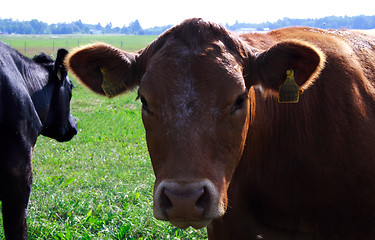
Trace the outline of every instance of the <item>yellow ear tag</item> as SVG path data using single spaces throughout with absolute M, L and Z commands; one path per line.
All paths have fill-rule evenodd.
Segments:
M 112 98 L 118 95 L 123 92 L 127 89 L 125 82 L 121 79 L 110 79 L 108 76 L 108 75 L 105 70 L 101 69 L 100 68 L 103 77 L 103 81 L 101 87 L 108 98 Z
M 281 103 L 298 103 L 299 99 L 300 90 L 299 89 L 299 85 L 295 82 L 294 75 L 294 71 L 291 69 L 286 71 L 287 76 L 285 82 L 281 85 L 279 89 L 279 93 L 278 102 Z

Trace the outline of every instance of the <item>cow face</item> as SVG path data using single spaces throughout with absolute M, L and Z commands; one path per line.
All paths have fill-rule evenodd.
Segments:
M 77 132 L 77 123 L 75 119 L 70 112 L 70 102 L 72 95 L 72 91 L 73 85 L 68 76 L 66 69 L 63 64 L 63 60 L 67 54 L 67 51 L 61 48 L 58 52 L 56 60 L 53 67 L 53 71 L 50 72 L 49 80 L 49 84 L 52 84 L 53 91 L 49 108 L 48 114 L 43 124 L 43 127 L 41 133 L 42 135 L 53 138 L 60 142 L 65 141 L 70 141 Z
M 169 220 L 175 225 L 181 228 L 191 226 L 198 228 L 205 226 L 212 219 L 223 215 L 227 206 L 227 199 L 226 192 L 234 170 L 241 155 L 248 128 L 249 113 L 249 106 L 248 93 L 242 73 L 242 67 L 233 55 L 227 54 L 228 50 L 221 41 L 216 41 L 203 48 L 201 52 L 196 53 L 183 44 L 176 42 L 166 44 L 149 59 L 148 67 L 141 81 L 139 89 L 139 96 L 143 105 L 142 110 L 147 142 L 156 178 L 154 193 L 154 214 L 156 218 L 163 220 Z
M 97 93 L 111 97 L 139 86 L 138 92 L 142 105 L 143 122 L 146 130 L 146 139 L 156 179 L 154 190 L 154 215 L 157 219 L 169 221 L 179 228 L 193 227 L 198 228 L 206 226 L 214 219 L 220 217 L 225 213 L 228 203 L 227 190 L 236 167 L 241 157 L 248 131 L 250 119 L 250 97 L 249 90 L 252 85 L 259 84 L 272 91 L 277 91 L 285 78 L 285 71 L 292 66 L 298 73 L 296 79 L 299 84 L 304 84 L 303 79 L 311 75 L 316 67 L 315 51 L 308 46 L 294 42 L 277 45 L 268 51 L 258 52 L 219 26 L 196 19 L 187 21 L 165 33 L 146 48 L 137 53 L 127 53 L 108 45 L 102 44 L 90 45 L 77 50 L 68 56 L 66 63 L 82 82 Z M 292 59 L 298 59 L 297 66 Z

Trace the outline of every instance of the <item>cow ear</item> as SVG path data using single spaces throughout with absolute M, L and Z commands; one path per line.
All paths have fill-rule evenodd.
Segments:
M 62 81 L 66 78 L 67 74 L 67 71 L 65 66 L 64 65 L 64 60 L 67 55 L 68 55 L 68 51 L 64 49 L 59 49 L 57 53 L 57 55 L 54 66 L 54 72 L 57 76 L 60 81 Z
M 110 98 L 118 95 L 132 89 L 139 84 L 138 80 L 136 78 L 136 68 L 135 66 L 137 53 L 128 53 L 109 45 L 102 43 L 97 43 L 82 47 L 70 53 L 65 61 L 65 65 L 77 76 L 79 80 L 89 88 L 98 94 L 105 95 Z
M 287 41 L 279 43 L 259 55 L 256 58 L 253 65 L 253 72 L 252 76 L 254 77 L 252 85 L 260 84 L 264 88 L 278 93 L 280 87 L 286 80 L 288 70 L 293 70 L 295 82 L 299 85 L 300 92 L 304 91 L 313 84 L 315 80 L 319 75 L 324 67 L 325 63 L 325 54 L 318 48 L 306 42 L 292 40 L 294 41 Z

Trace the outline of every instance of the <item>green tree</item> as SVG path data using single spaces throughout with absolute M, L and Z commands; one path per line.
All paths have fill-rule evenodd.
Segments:
M 32 33 L 37 34 L 43 34 L 47 33 L 48 28 L 48 24 L 37 20 L 35 19 L 34 19 L 30 21 L 30 25 L 32 28 Z
M 142 28 L 138 20 L 134 20 L 136 21 L 130 23 L 128 28 L 129 32 L 129 33 L 134 34 L 138 34 L 141 30 L 142 32 Z

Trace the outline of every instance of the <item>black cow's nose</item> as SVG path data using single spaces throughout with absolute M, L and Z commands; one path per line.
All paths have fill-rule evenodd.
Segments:
M 64 128 L 66 129 L 63 129 L 61 136 L 56 138 L 57 141 L 62 142 L 69 141 L 77 134 L 78 130 L 77 122 L 73 116 L 71 116 L 69 121 L 69 125 Z
M 77 134 L 78 130 L 77 126 L 74 127 L 70 129 L 70 133 L 72 136 L 73 137 Z
M 72 137 L 76 135 L 78 131 L 78 125 L 76 120 L 75 117 L 71 116 L 69 121 L 70 125 L 70 129 L 69 130 L 71 135 L 72 133 Z

